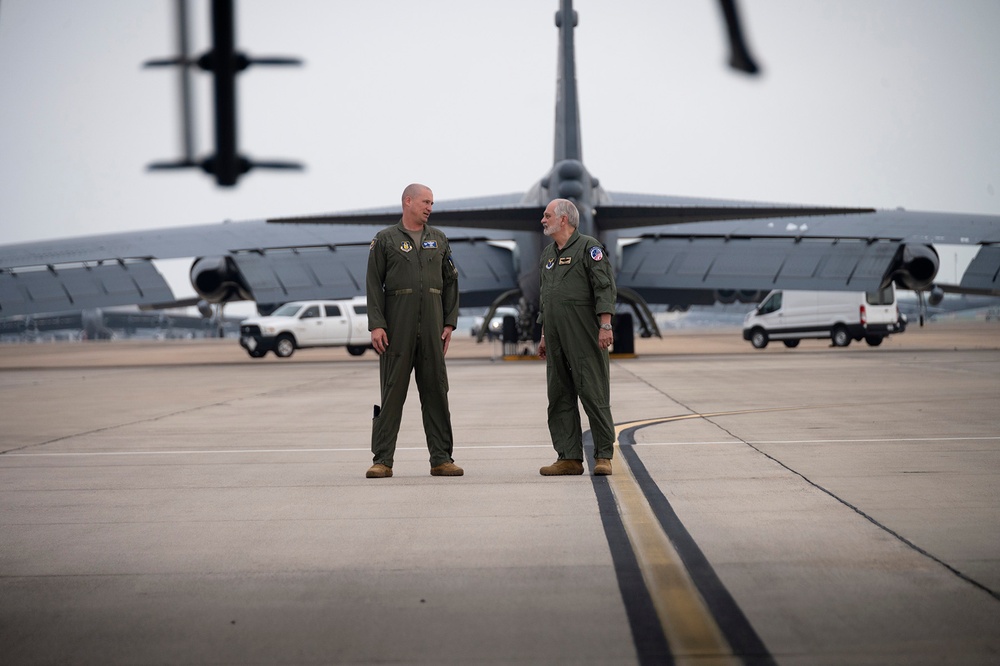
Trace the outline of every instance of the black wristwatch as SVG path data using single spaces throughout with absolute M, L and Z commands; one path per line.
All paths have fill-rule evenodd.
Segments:
M 600 326 L 598 327 L 603 330 L 613 330 L 613 327 L 611 323 L 606 323 L 598 325 Z

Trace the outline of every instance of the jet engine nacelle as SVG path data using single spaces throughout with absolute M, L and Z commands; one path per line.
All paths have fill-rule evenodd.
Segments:
M 934 285 L 931 290 L 928 299 L 928 304 L 932 306 L 936 306 L 940 304 L 943 300 L 945 293 L 941 287 Z
M 233 300 L 251 300 L 252 296 L 233 260 L 229 257 L 205 257 L 197 259 L 193 264 L 190 271 L 190 277 L 193 288 L 203 299 L 211 303 L 223 303 Z
M 902 246 L 897 253 L 892 265 L 883 280 L 883 284 L 887 286 L 890 281 L 895 283 L 897 287 L 915 291 L 925 291 L 931 286 L 939 266 L 939 258 L 933 247 L 927 245 L 907 244 Z

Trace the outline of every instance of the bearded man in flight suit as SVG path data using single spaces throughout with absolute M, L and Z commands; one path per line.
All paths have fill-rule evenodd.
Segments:
M 433 194 L 427 186 L 412 183 L 402 193 L 402 217 L 399 223 L 377 233 L 370 246 L 366 283 L 369 328 L 373 347 L 380 357 L 381 407 L 376 406 L 371 441 L 373 464 L 366 474 L 367 478 L 391 478 L 397 438 L 411 373 L 415 369 L 427 446 L 430 456 L 430 474 L 436 476 L 461 476 L 464 472 L 452 459 L 453 439 L 448 402 L 448 381 L 444 359 L 457 323 L 459 304 L 458 272 L 452 261 L 449 241 L 443 233 L 427 224 L 433 205 Z
M 552 442 L 558 456 L 556 462 L 540 469 L 542 475 L 578 475 L 583 473 L 583 445 L 578 399 L 582 404 L 590 422 L 595 452 L 594 475 L 611 475 L 615 437 L 610 405 L 609 348 L 613 342 L 612 316 L 617 296 L 613 272 L 604 247 L 597 239 L 578 233 L 579 214 L 575 205 L 567 199 L 555 199 L 547 205 L 541 221 L 544 233 L 555 241 L 543 250 L 539 266 L 541 293 L 539 321 L 543 326 L 537 354 L 546 360 L 548 404 L 548 425 Z

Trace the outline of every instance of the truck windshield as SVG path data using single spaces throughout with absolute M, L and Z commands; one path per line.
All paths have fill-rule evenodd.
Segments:
M 771 296 L 764 301 L 758 308 L 758 314 L 765 314 L 777 311 L 781 308 L 782 300 L 782 292 L 778 291 L 771 294 Z
M 281 306 L 272 312 L 272 316 L 285 317 L 295 315 L 303 305 L 299 304 L 294 304 L 290 303 Z

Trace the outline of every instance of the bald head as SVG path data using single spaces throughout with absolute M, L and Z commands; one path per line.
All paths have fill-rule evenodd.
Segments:
M 416 199 L 425 191 L 430 192 L 430 188 L 424 185 L 416 183 L 414 183 L 407 186 L 402 193 L 401 200 L 405 208 L 407 198 Z
M 421 229 L 427 223 L 433 207 L 433 193 L 427 186 L 414 183 L 405 188 L 402 195 L 402 221 L 405 228 L 412 230 Z

